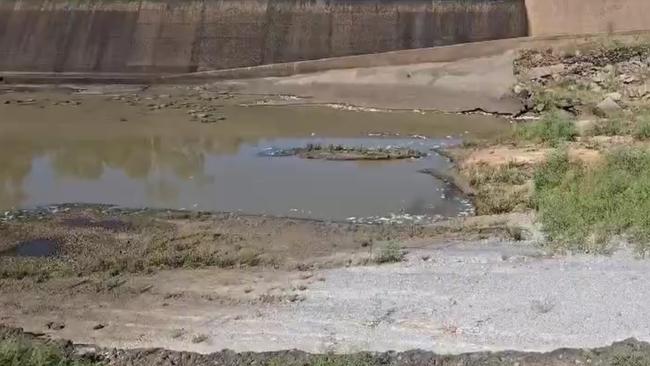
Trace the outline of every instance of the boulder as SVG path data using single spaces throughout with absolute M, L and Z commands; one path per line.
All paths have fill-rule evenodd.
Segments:
M 608 117 L 616 114 L 622 111 L 622 107 L 615 101 L 611 97 L 607 97 L 602 101 L 595 107 L 594 112 L 597 116 L 604 117 Z

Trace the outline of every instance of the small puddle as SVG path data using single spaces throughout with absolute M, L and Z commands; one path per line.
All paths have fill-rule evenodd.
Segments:
M 19 242 L 15 247 L 0 254 L 3 256 L 32 257 L 51 257 L 57 255 L 59 248 L 59 244 L 56 240 L 41 238 Z
M 430 150 L 438 145 L 456 143 L 469 136 L 480 137 L 508 127 L 507 121 L 489 116 L 469 116 L 402 112 L 384 113 L 343 111 L 317 107 L 226 107 L 227 120 L 208 125 L 189 121 L 183 111 L 168 111 L 154 115 L 126 110 L 92 99 L 74 107 L 42 109 L 30 106 L 20 108 L 0 105 L 0 156 L 0 209 L 72 202 L 112 204 L 137 208 L 143 207 L 236 212 L 360 222 L 394 222 L 428 220 L 436 217 L 466 215 L 471 212 L 471 204 L 445 182 L 417 171 L 449 169 L 449 161 Z M 378 147 L 403 146 L 427 153 L 424 158 L 390 161 L 334 161 L 268 156 L 282 149 L 302 147 L 307 144 L 334 144 L 352 147 Z M 71 218 L 70 226 L 97 227 L 115 231 L 129 230 L 129 224 L 116 220 L 97 221 Z

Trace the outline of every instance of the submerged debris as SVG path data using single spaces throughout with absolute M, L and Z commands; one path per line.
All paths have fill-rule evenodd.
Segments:
M 275 150 L 277 149 L 271 149 L 263 151 L 260 155 L 277 157 L 286 156 L 297 156 L 304 159 L 343 160 L 392 160 L 416 158 L 426 157 L 426 153 L 415 149 L 404 147 L 394 147 L 390 146 L 386 147 L 369 148 L 363 147 L 348 147 L 340 145 L 332 145 L 308 144 L 304 147 Z

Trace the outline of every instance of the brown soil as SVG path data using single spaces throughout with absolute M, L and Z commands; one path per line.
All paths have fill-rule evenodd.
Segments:
M 201 354 L 189 352 L 180 352 L 161 349 L 146 349 L 126 350 L 88 346 L 76 346 L 72 343 L 60 340 L 53 342 L 36 334 L 24 333 L 20 328 L 0 327 L 0 341 L 19 341 L 26 345 L 37 347 L 47 345 L 54 348 L 67 359 L 100 362 L 109 366 L 146 366 L 153 365 L 164 366 L 179 365 L 188 366 L 211 365 L 237 366 L 242 365 L 276 365 L 299 366 L 319 365 L 326 366 L 351 365 L 360 366 L 386 365 L 405 366 L 436 365 L 529 365 L 562 366 L 587 364 L 627 366 L 644 365 L 650 362 L 650 344 L 631 339 L 615 343 L 610 346 L 592 349 L 561 349 L 546 353 L 524 352 L 481 352 L 456 355 L 442 355 L 431 352 L 417 350 L 402 352 L 371 353 L 367 352 L 342 355 L 328 354 L 312 354 L 296 350 L 275 352 L 255 352 L 238 353 L 226 350 L 209 354 Z
M 96 274 L 149 273 L 159 269 L 212 267 L 231 268 L 262 267 L 276 269 L 298 269 L 323 268 L 366 263 L 371 257 L 374 244 L 389 241 L 404 241 L 445 236 L 456 230 L 455 220 L 429 227 L 417 225 L 369 225 L 222 213 L 193 213 L 182 211 L 147 211 L 119 210 L 101 206 L 64 206 L 57 212 L 19 212 L 8 216 L 18 216 L 0 223 L 0 253 L 12 253 L 22 242 L 51 240 L 57 244 L 56 256 L 38 257 L 7 255 L 0 256 L 0 279 L 38 278 L 42 280 L 53 277 L 85 276 Z M 486 230 L 467 222 L 461 235 L 468 238 L 475 234 L 481 234 Z
M 0 223 L 0 249 L 8 252 L 21 242 L 41 238 L 55 239 L 59 249 L 53 257 L 0 256 L 0 324 L 15 326 L 87 343 L 89 339 L 104 346 L 126 345 L 130 348 L 154 345 L 176 349 L 201 331 L 217 317 L 226 322 L 256 322 L 263 312 L 271 314 L 276 306 L 289 306 L 304 301 L 308 289 L 325 281 L 328 268 L 371 264 L 387 243 L 394 243 L 408 251 L 426 247 L 443 247 L 454 241 L 494 237 L 519 239 L 529 225 L 529 219 L 512 216 L 456 219 L 429 226 L 401 225 L 366 225 L 243 215 L 157 211 L 130 211 L 99 207 L 61 206 L 56 212 L 24 211 L 11 213 L 12 218 Z M 116 365 L 148 364 L 149 360 L 140 360 L 145 354 L 134 353 Z M 170 335 L 176 329 L 184 335 L 181 340 Z M 53 322 L 63 326 L 55 329 L 48 325 Z M 209 347 L 209 341 L 195 347 Z

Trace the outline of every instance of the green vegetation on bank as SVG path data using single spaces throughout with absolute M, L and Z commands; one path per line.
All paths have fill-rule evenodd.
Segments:
M 550 241 L 564 248 L 592 252 L 600 252 L 607 249 L 609 240 L 620 235 L 629 237 L 637 244 L 640 251 L 647 250 L 650 233 L 650 158 L 650 151 L 634 148 L 623 148 L 607 154 L 604 163 L 589 167 L 581 163 L 570 161 L 566 151 L 558 150 L 536 172 L 534 178 L 535 189 L 534 202 L 545 231 Z
M 478 165 L 467 172 L 468 180 L 470 185 L 477 188 L 474 203 L 478 215 L 501 214 L 516 211 L 522 211 L 530 208 L 530 188 L 527 183 L 530 178 L 530 174 L 523 165 L 511 162 L 496 168 L 483 164 Z
M 77 359 L 65 354 L 62 349 L 53 345 L 31 342 L 21 337 L 17 337 L 0 340 L 0 365 L 5 366 L 99 366 L 104 364 L 102 363 L 85 360 Z
M 594 136 L 618 136 L 631 135 L 636 139 L 642 141 L 650 139 L 650 110 L 645 108 L 626 112 L 622 112 L 597 121 L 587 135 Z
M 555 147 L 561 143 L 567 141 L 573 141 L 578 134 L 574 122 L 562 114 L 558 111 L 553 111 L 543 115 L 540 121 L 538 121 L 522 124 L 516 128 L 515 133 L 516 137 L 522 140 L 543 144 Z
M 399 244 L 395 241 L 389 241 L 378 247 L 377 253 L 373 257 L 374 262 L 379 264 L 399 262 L 403 260 L 405 255 L 404 251 Z

